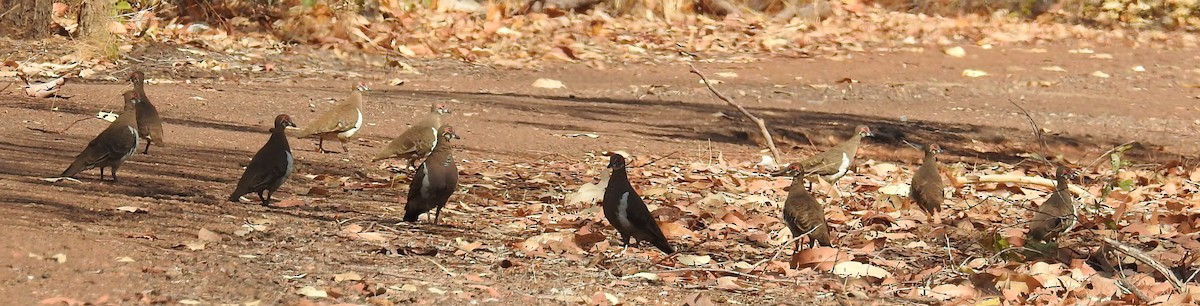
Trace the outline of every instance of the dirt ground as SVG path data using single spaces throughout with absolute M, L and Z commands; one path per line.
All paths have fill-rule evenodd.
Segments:
M 515 164 L 588 163 L 550 192 L 559 195 L 592 180 L 605 159 L 592 157 L 602 151 L 622 149 L 637 155 L 669 156 L 663 162 L 705 161 L 718 153 L 733 164 L 759 161 L 755 129 L 733 109 L 713 97 L 682 64 L 628 64 L 601 70 L 570 64 L 553 64 L 540 71 L 502 70 L 444 61 L 415 64 L 421 75 L 375 71 L 358 78 L 310 77 L 239 78 L 235 80 L 186 79 L 161 67 L 149 67 L 148 78 L 175 82 L 148 85 L 147 93 L 166 119 L 166 147 L 152 147 L 149 155 L 135 154 L 122 169 L 120 183 L 98 182 L 94 170 L 80 174 L 80 182 L 49 183 L 41 178 L 57 176 L 106 122 L 85 120 L 63 134 L 47 134 L 29 128 L 58 130 L 78 119 L 118 107 L 125 83 L 72 82 L 60 93 L 70 99 L 33 100 L 10 91 L 0 94 L 0 132 L 0 216 L 0 296 L 13 305 L 32 305 L 51 298 L 100 304 L 150 302 L 218 304 L 312 304 L 296 291 L 308 285 L 326 289 L 331 297 L 317 303 L 519 304 L 570 303 L 591 300 L 594 292 L 606 292 L 629 304 L 675 304 L 697 293 L 723 304 L 836 304 L 831 292 L 803 292 L 786 285 L 742 292 L 626 280 L 607 270 L 576 261 L 526 258 L 513 250 L 518 243 L 555 225 L 532 225 L 519 237 L 495 229 L 527 217 L 514 211 L 527 205 L 517 193 L 537 192 L 520 184 L 527 174 L 501 173 Z M 1118 46 L 1049 46 L 968 47 L 966 59 L 936 53 L 866 51 L 837 61 L 826 58 L 772 58 L 750 63 L 697 63 L 722 90 L 767 121 L 789 160 L 798 159 L 846 138 L 855 124 L 868 124 L 878 135 L 863 148 L 864 160 L 915 162 L 919 154 L 900 141 L 940 142 L 951 162 L 1018 161 L 1034 147 L 1029 125 L 1008 100 L 1022 103 L 1048 132 L 1051 148 L 1069 160 L 1087 163 L 1115 145 L 1135 140 L 1142 144 L 1131 153 L 1137 163 L 1187 162 L 1200 149 L 1200 141 L 1191 136 L 1200 124 L 1200 57 L 1195 50 L 1168 50 Z M 276 198 L 305 202 L 299 207 L 270 207 L 225 201 L 250 156 L 264 143 L 273 115 L 287 112 L 302 124 L 346 95 L 353 81 L 363 79 L 374 84 L 366 96 L 365 125 L 347 154 L 319 154 L 311 140 L 290 139 L 299 166 Z M 390 176 L 383 162 L 369 162 L 372 155 L 428 109 L 430 102 L 444 102 L 455 112 L 446 119 L 464 139 L 454 143 L 463 186 L 442 215 L 442 225 L 399 223 L 406 183 L 384 189 L 376 178 Z M 339 234 L 348 224 L 394 229 L 386 243 L 349 239 Z M 311 187 L 325 184 L 316 175 L 378 182 L 361 188 L 329 188 L 329 195 L 308 195 Z M 202 227 L 223 237 L 199 250 L 188 249 Z M 530 86 L 538 78 L 561 80 L 566 89 L 543 89 Z M 966 68 L 986 71 L 990 75 L 972 79 L 961 75 Z M 457 241 L 482 242 L 483 248 L 464 252 Z M 147 214 L 117 211 L 123 205 L 144 208 Z M 346 272 L 356 272 L 363 280 L 334 280 Z M 507 201 L 486 201 L 481 194 L 503 194 Z M 601 228 L 612 244 L 618 243 L 611 228 Z M 574 133 L 595 133 L 599 138 L 560 136 Z M 661 257 L 649 248 L 636 254 L 649 258 Z M 392 77 L 406 80 L 401 86 L 387 85 Z M 246 234 L 246 224 L 266 225 Z M 589 255 L 617 259 L 615 252 Z M 1071 53 L 1079 48 L 1092 48 L 1095 53 Z M 825 275 L 801 282 L 819 282 Z

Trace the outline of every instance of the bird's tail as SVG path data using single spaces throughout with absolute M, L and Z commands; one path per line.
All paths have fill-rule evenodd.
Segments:
M 238 188 L 230 195 L 229 200 L 229 201 L 234 202 L 239 202 L 241 197 L 247 193 L 239 188 Z
M 416 222 L 421 214 L 420 212 L 414 211 L 406 211 L 406 212 L 403 218 L 403 221 L 408 222 Z
M 667 254 L 671 254 L 675 252 L 673 248 L 669 243 L 663 236 L 658 236 L 650 242 L 657 248 Z
M 85 162 L 78 158 L 59 176 L 64 177 L 72 177 L 84 170 L 85 166 Z

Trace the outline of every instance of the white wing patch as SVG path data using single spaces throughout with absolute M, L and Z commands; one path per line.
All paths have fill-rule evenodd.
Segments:
M 293 172 L 294 168 L 294 161 L 293 156 L 290 150 L 286 150 L 288 151 L 285 151 L 285 156 L 287 164 L 286 167 L 284 175 L 285 178 L 289 176 Z
M 363 121 L 363 116 L 361 110 L 357 110 L 357 118 L 355 123 L 352 128 L 344 132 L 338 133 L 339 138 L 348 138 L 354 135 L 359 128 L 360 128 Z
M 841 158 L 841 162 L 838 167 L 838 172 L 830 176 L 832 177 L 839 178 L 845 175 L 851 163 L 848 154 L 843 153 Z
M 423 172 L 422 185 L 420 189 L 420 193 L 424 196 L 425 195 L 429 195 L 431 186 L 430 179 L 428 163 L 426 163 L 425 167 L 422 168 Z
M 430 127 L 433 132 L 434 136 L 434 140 L 430 148 L 429 152 L 425 154 L 426 159 L 430 154 L 431 154 L 433 150 L 437 145 L 440 138 L 440 136 L 437 132 L 437 128 Z
M 626 192 L 621 195 L 619 203 L 617 215 L 617 222 L 621 224 L 623 228 L 628 228 L 632 227 L 632 223 L 628 218 L 628 204 L 629 200 L 630 192 Z
M 130 132 L 134 141 L 134 145 L 130 149 L 120 160 L 125 160 L 136 152 L 138 147 L 140 143 L 140 139 L 139 134 L 136 128 L 131 126 L 127 126 Z

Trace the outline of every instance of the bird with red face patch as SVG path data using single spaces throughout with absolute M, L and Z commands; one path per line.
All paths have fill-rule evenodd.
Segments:
M 362 110 L 363 100 L 363 92 L 369 90 L 365 83 L 360 82 L 353 88 L 349 98 L 342 103 L 323 113 L 303 127 L 303 129 L 296 135 L 300 138 L 316 137 L 318 141 L 318 152 L 327 153 L 333 152 L 323 149 L 323 140 L 339 140 L 343 151 L 348 153 L 346 142 L 358 132 L 363 123 L 363 114 Z
M 912 178 L 910 197 L 914 202 L 936 222 L 940 222 L 940 212 L 942 209 L 944 197 L 944 187 L 939 170 L 939 164 L 937 160 L 936 155 L 943 152 L 938 144 L 929 144 L 924 150 L 924 155 L 923 162 Z
M 834 184 L 852 168 L 857 152 L 863 137 L 869 137 L 874 135 L 869 127 L 862 125 L 856 127 L 854 136 L 830 149 L 810 157 L 802 161 L 793 163 L 781 171 L 775 173 L 776 176 L 802 176 L 817 175 L 829 183 Z
M 824 213 L 824 208 L 811 193 L 805 185 L 805 181 L 802 177 L 798 176 L 793 179 L 784 204 L 782 218 L 792 234 L 794 238 L 807 234 L 813 245 L 831 246 L 831 237 Z M 802 173 L 801 165 L 793 164 L 788 166 L 790 171 L 797 173 Z M 794 247 L 794 252 L 799 250 L 801 244 L 797 241 Z
M 373 161 L 377 161 L 392 158 L 398 158 L 407 159 L 409 168 L 416 168 L 416 161 L 426 158 L 438 143 L 440 137 L 438 131 L 442 125 L 442 115 L 451 112 L 445 105 L 438 103 L 432 103 L 429 114 L 423 119 L 392 140 L 387 146 L 376 155 Z

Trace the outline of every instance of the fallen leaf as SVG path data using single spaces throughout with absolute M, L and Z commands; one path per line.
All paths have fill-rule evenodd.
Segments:
M 334 282 L 351 281 L 356 281 L 361 280 L 364 278 L 354 271 L 338 274 L 334 276 Z
M 960 58 L 965 57 L 966 53 L 964 48 L 957 46 L 945 49 L 944 52 L 946 54 L 953 57 Z
M 182 245 L 186 247 L 186 248 L 192 251 L 197 251 L 205 249 L 207 243 L 203 242 L 189 242 Z
M 533 82 L 532 86 L 537 88 L 552 89 L 560 89 L 565 88 L 565 84 L 560 81 L 551 79 L 539 78 Z
M 130 257 L 119 257 L 115 259 L 118 262 L 135 262 L 135 260 Z
M 1063 68 L 1058 66 L 1044 66 L 1046 67 L 1041 67 L 1041 70 L 1047 71 L 1060 72 L 1066 72 L 1068 71 Z
M 832 273 L 844 277 L 859 277 L 868 276 L 882 279 L 891 276 L 891 273 L 881 268 L 871 265 L 855 261 L 847 261 L 845 262 L 839 263 L 834 266 Z
M 67 180 L 67 181 L 80 182 L 79 180 L 73 178 L 67 177 L 55 177 L 53 178 L 42 178 L 43 181 L 47 181 L 49 182 L 56 183 L 60 181 Z
M 201 228 L 198 233 L 198 238 L 203 241 L 214 242 L 220 241 L 223 239 L 220 235 L 205 228 Z
M 1091 74 L 1091 75 L 1095 77 L 1104 78 L 1109 78 L 1110 76 L 1110 75 L 1101 71 L 1096 71 Z
M 306 204 L 303 200 L 295 199 L 290 199 L 286 200 L 278 201 L 269 206 L 282 208 L 302 206 Z
M 296 294 L 302 295 L 309 298 L 324 298 L 328 297 L 328 293 L 326 291 L 318 289 L 312 286 L 306 286 L 301 288 L 297 289 Z
M 658 275 L 654 273 L 644 272 L 640 272 L 631 275 L 627 275 L 620 278 L 625 279 L 640 278 L 645 279 L 651 281 L 656 281 L 660 280 Z
M 984 71 L 971 69 L 967 69 L 962 72 L 963 77 L 981 77 L 986 76 L 989 74 L 985 72 Z
M 148 211 L 144 209 L 139 207 L 129 206 L 122 206 L 122 207 L 115 208 L 119 211 L 131 213 L 147 213 Z
M 60 264 L 67 262 L 67 256 L 62 253 L 58 253 L 54 255 L 49 258 L 56 260 L 55 261 Z
M 98 112 L 96 116 L 97 118 L 110 122 L 114 122 L 119 116 L 118 114 L 110 112 Z
M 701 266 L 709 264 L 711 261 L 711 257 L 707 255 L 698 256 L 694 255 L 680 255 L 677 259 L 679 263 L 689 266 Z

